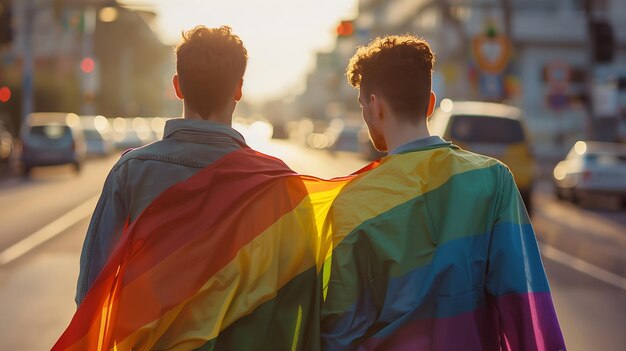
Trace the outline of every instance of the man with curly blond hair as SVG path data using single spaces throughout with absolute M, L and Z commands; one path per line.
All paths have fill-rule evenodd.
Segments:
M 125 152 L 113 167 L 106 179 L 102 193 L 90 223 L 83 246 L 76 298 L 76 303 L 80 305 L 90 287 L 98 276 L 119 240 L 126 225 L 133 222 L 146 207 L 165 190 L 173 185 L 189 178 L 207 166 L 231 152 L 247 147 L 243 136 L 231 127 L 233 110 L 242 96 L 243 77 L 246 69 L 248 54 L 240 38 L 227 26 L 216 28 L 198 26 L 183 33 L 181 42 L 175 47 L 176 61 L 176 73 L 173 77 L 173 84 L 177 97 L 183 101 L 183 118 L 166 121 L 163 139 L 152 144 Z
M 430 135 L 427 123 L 435 105 L 435 95 L 431 90 L 434 55 L 426 41 L 410 35 L 382 37 L 359 49 L 349 62 L 347 73 L 349 83 L 358 89 L 363 118 L 375 148 L 389 154 L 346 186 L 333 204 L 330 213 L 333 236 L 333 250 L 322 309 L 322 343 L 325 350 L 563 350 L 565 346 L 553 305 L 534 232 L 509 168 L 497 160 L 463 150 L 437 136 Z

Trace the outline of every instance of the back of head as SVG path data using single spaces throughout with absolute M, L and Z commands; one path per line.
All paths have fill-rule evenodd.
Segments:
M 432 72 L 435 59 L 430 47 L 426 41 L 410 35 L 394 36 L 381 37 L 377 38 L 365 47 L 360 47 L 357 52 L 350 60 L 347 70 L 347 77 L 350 84 L 368 94 L 374 93 L 385 97 L 392 110 L 399 116 L 404 117 L 424 116 L 428 110 L 431 88 Z
M 198 26 L 188 31 L 184 32 L 182 41 L 177 45 L 175 50 L 177 59 L 176 66 L 181 91 L 184 96 L 186 106 L 201 116 L 205 118 L 212 114 L 220 111 L 231 101 L 238 84 L 245 72 L 248 57 L 247 51 L 239 37 L 231 33 L 231 28 L 227 26 L 222 26 L 218 28 L 208 28 L 204 26 Z

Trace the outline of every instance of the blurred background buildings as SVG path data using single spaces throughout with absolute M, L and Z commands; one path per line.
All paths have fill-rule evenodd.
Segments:
M 336 45 L 333 51 L 318 53 L 316 68 L 307 78 L 306 90 L 297 99 L 297 103 L 306 114 L 315 119 L 343 116 L 357 120 L 360 114 L 353 89 L 346 84 L 344 73 L 347 61 L 354 53 L 356 46 L 367 44 L 373 37 L 391 34 L 413 33 L 428 40 L 436 54 L 433 88 L 439 99 L 496 101 L 509 103 L 523 109 L 538 154 L 562 153 L 578 139 L 626 140 L 626 2 L 618 0 L 403 0 L 396 1 L 360 0 L 358 17 L 338 24 Z
M 523 109 L 538 154 L 561 154 L 579 139 L 626 141 L 626 2 L 618 0 L 358 0 L 358 16 L 338 23 L 334 49 L 317 53 L 315 67 L 307 76 L 304 90 L 288 98 L 279 97 L 257 106 L 240 106 L 238 113 L 245 116 L 259 114 L 279 125 L 306 117 L 323 124 L 338 117 L 350 124 L 360 124 L 360 117 L 355 90 L 345 82 L 345 67 L 356 48 L 381 35 L 411 33 L 425 38 L 430 42 L 437 56 L 433 87 L 439 99 L 492 101 L 512 104 Z M 115 0 L 0 0 L 0 116 L 14 133 L 28 111 L 62 111 L 109 116 L 175 116 L 180 114 L 180 104 L 174 97 L 170 81 L 174 63 L 171 45 L 162 43 L 154 27 L 156 12 L 129 7 Z
M 101 114 L 109 116 L 157 116 L 167 112 L 174 114 L 178 113 L 178 104 L 169 89 L 173 64 L 172 47 L 161 43 L 152 26 L 156 14 L 146 11 L 129 10 L 112 1 L 104 0 L 27 0 L 17 1 L 1 0 L 0 5 L 2 19 L 0 23 L 3 41 L 0 51 L 0 85 L 10 92 L 10 97 L 0 104 L 0 112 L 8 125 L 15 131 L 26 114 L 24 104 L 31 111 L 65 111 L 86 114 Z

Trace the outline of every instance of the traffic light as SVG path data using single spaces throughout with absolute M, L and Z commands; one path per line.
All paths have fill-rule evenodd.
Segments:
M 612 61 L 614 55 L 615 41 L 613 29 L 611 25 L 604 21 L 592 21 L 590 24 L 590 32 L 592 55 L 593 60 L 600 63 Z
M 90 57 L 85 57 L 81 62 L 81 69 L 83 73 L 87 74 L 92 73 L 95 68 L 95 61 Z
M 12 18 L 12 14 L 11 3 L 6 1 L 0 1 L 0 45 L 9 44 L 11 43 L 13 39 Z
M 0 88 L 0 102 L 5 103 L 9 101 L 11 97 L 11 92 L 10 88 L 4 86 Z
M 351 36 L 354 32 L 354 27 L 352 21 L 341 21 L 341 22 L 337 28 L 337 35 L 340 37 L 344 37 Z

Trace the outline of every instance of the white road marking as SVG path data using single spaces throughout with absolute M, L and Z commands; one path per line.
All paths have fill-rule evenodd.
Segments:
M 49 224 L 18 242 L 0 253 L 0 266 L 7 264 L 22 256 L 45 242 L 55 237 L 75 224 L 91 215 L 99 197 L 99 195 L 89 199 L 83 203 Z
M 540 243 L 540 249 L 542 256 L 567 266 L 577 271 L 614 286 L 623 290 L 626 290 L 626 278 L 603 269 L 579 258 L 575 257 L 547 244 Z

